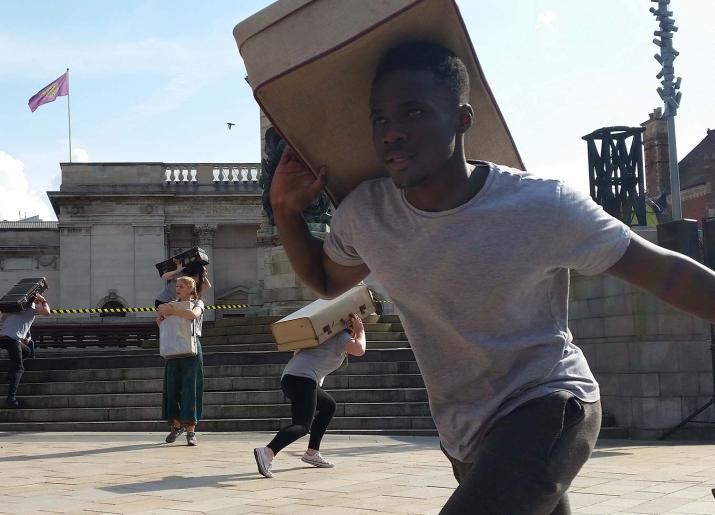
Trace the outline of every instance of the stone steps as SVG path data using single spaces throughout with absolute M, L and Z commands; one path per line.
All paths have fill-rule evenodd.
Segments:
M 124 430 L 165 431 L 165 422 L 160 421 L 164 370 L 165 361 L 158 355 L 156 342 L 145 342 L 141 347 L 113 348 L 39 349 L 39 358 L 27 361 L 20 394 L 27 407 L 21 410 L 0 409 L 0 431 L 63 431 Z M 277 352 L 269 326 L 277 317 L 236 318 L 219 320 L 206 326 L 202 340 L 205 378 L 204 415 L 200 429 L 208 431 L 274 431 L 289 421 L 290 407 L 280 389 L 280 375 L 292 352 Z M 367 325 L 369 353 L 361 357 L 350 357 L 348 367 L 340 369 L 327 377 L 323 386 L 338 402 L 336 417 L 330 428 L 335 431 L 404 434 L 435 434 L 422 378 L 397 317 L 389 317 L 385 320 L 372 319 Z M 0 395 L 4 395 L 7 363 L 0 362 Z
M 27 361 L 20 393 L 28 409 L 14 410 L 0 409 L 0 431 L 166 431 L 166 423 L 160 420 L 165 361 L 158 354 L 155 343 L 145 342 L 143 347 L 39 349 L 39 358 Z M 292 354 L 288 352 L 277 352 L 269 327 L 278 317 L 236 317 L 221 319 L 206 326 L 203 342 L 205 383 L 204 418 L 199 425 L 201 431 L 275 431 L 289 423 L 290 409 L 280 389 L 280 374 Z M 398 317 L 391 315 L 372 319 L 366 324 L 369 351 L 362 357 L 350 357 L 348 367 L 339 369 L 327 377 L 323 386 L 339 403 L 330 431 L 342 433 L 407 435 L 436 435 L 423 381 Z M 0 358 L 0 395 L 5 396 L 7 360 Z M 628 437 L 620 428 L 604 428 L 601 436 Z
M 163 379 L 164 366 L 156 367 L 105 368 L 73 370 L 29 370 L 25 372 L 22 378 L 23 385 L 31 383 L 59 382 L 107 381 L 158 379 Z M 335 371 L 330 376 L 359 375 L 376 374 L 380 375 L 391 374 L 419 374 L 419 369 L 414 361 L 370 362 L 356 362 L 351 359 L 348 366 Z M 234 365 L 216 365 L 204 367 L 204 374 L 206 378 L 219 377 L 280 377 L 284 367 L 284 363 L 278 364 Z M 0 373 L 0 384 L 6 380 L 6 373 Z
M 26 371 L 39 370 L 73 370 L 107 368 L 150 367 L 163 367 L 164 361 L 156 352 L 126 353 L 119 351 L 102 354 L 86 355 L 80 350 L 74 353 L 53 357 L 42 357 L 25 361 L 25 367 Z M 226 365 L 286 364 L 292 353 L 284 352 L 243 351 L 239 352 L 208 352 L 204 353 L 204 366 Z M 359 357 L 350 357 L 350 363 L 369 362 L 415 361 L 411 348 L 390 348 L 388 349 L 372 349 L 363 356 Z M 0 373 L 7 371 L 8 361 L 3 358 L 0 362 Z
M 163 391 L 163 378 L 158 379 L 136 380 L 64 382 L 41 383 L 30 383 L 21 385 L 21 394 L 30 396 L 51 395 L 98 395 L 132 393 L 154 393 Z M 344 375 L 328 376 L 325 380 L 323 387 L 327 389 L 406 388 L 424 388 L 421 374 L 386 374 L 384 375 Z M 265 377 L 207 377 L 204 381 L 204 388 L 206 392 L 215 391 L 237 391 L 275 389 L 280 389 L 280 376 L 275 376 Z M 8 385 L 4 385 L 0 390 L 0 395 L 6 395 Z
M 27 395 L 22 398 L 27 409 L 105 408 L 154 407 L 162 405 L 162 392 L 143 393 L 125 393 L 100 395 L 86 394 Z M 327 389 L 328 393 L 335 398 L 338 403 L 380 403 L 403 402 L 427 402 L 426 390 L 422 388 L 397 388 L 381 389 Z M 204 394 L 204 406 L 280 404 L 286 404 L 283 392 L 278 389 L 266 390 L 220 391 L 209 391 Z

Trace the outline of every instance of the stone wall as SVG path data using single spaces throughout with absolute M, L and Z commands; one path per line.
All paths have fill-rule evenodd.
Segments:
M 0 230 L 0 296 L 3 295 L 23 278 L 43 277 L 47 279 L 49 287 L 45 295 L 51 306 L 56 306 L 60 299 L 59 278 L 60 252 L 59 234 L 56 228 L 38 229 L 6 229 Z M 34 224 L 24 224 L 30 226 Z
M 709 325 L 702 320 L 679 312 L 652 296 L 620 280 L 606 276 L 586 277 L 572 273 L 569 324 L 576 344 L 583 350 L 600 385 L 604 410 L 614 415 L 617 426 L 629 428 L 632 437 L 642 439 L 656 439 L 710 399 L 713 390 L 709 332 Z M 695 437 L 715 437 L 715 426 L 702 426 L 692 424 L 675 434 L 674 438 Z M 715 409 L 709 408 L 697 420 L 715 421 Z

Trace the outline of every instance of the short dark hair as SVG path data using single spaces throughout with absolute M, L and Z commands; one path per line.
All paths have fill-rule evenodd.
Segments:
M 373 83 L 377 82 L 390 72 L 402 70 L 426 70 L 431 71 L 436 79 L 445 83 L 456 100 L 461 103 L 469 102 L 469 77 L 467 69 L 463 61 L 452 51 L 438 44 L 422 40 L 417 40 L 401 43 L 387 50 L 380 60 L 377 66 Z

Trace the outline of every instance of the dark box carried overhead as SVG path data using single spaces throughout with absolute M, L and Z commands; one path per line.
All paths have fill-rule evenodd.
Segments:
M 0 299 L 0 312 L 7 313 L 16 313 L 24 310 L 31 305 L 36 294 L 42 294 L 48 288 L 46 278 L 43 277 L 39 278 L 25 278 L 20 281 L 3 296 Z
M 169 271 L 172 271 L 176 269 L 176 265 L 174 260 L 179 260 L 185 266 L 196 261 L 202 265 L 208 265 L 210 262 L 208 256 L 204 250 L 199 247 L 193 247 L 193 248 L 173 256 L 170 258 L 155 265 L 158 271 L 160 276 Z
M 248 79 L 258 103 L 274 126 L 315 173 L 322 164 L 328 169 L 326 190 L 336 205 L 362 180 L 386 175 L 372 147 L 369 113 L 369 93 L 375 69 L 379 59 L 387 49 L 400 42 L 417 39 L 429 40 L 450 48 L 464 61 L 469 71 L 471 84 L 471 104 L 476 111 L 475 124 L 465 135 L 465 151 L 467 159 L 483 159 L 523 169 L 522 161 L 483 74 L 462 19 L 454 0 L 279 0 L 238 24 L 233 33 L 248 73 Z

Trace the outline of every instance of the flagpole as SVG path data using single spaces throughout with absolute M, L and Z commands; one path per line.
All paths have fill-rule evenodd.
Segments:
M 71 127 L 70 104 L 69 80 L 69 67 L 66 71 L 67 73 L 67 80 L 68 84 L 67 93 L 67 102 L 68 124 L 69 148 L 69 161 L 71 164 L 72 160 L 71 149 L 72 151 L 71 142 Z

